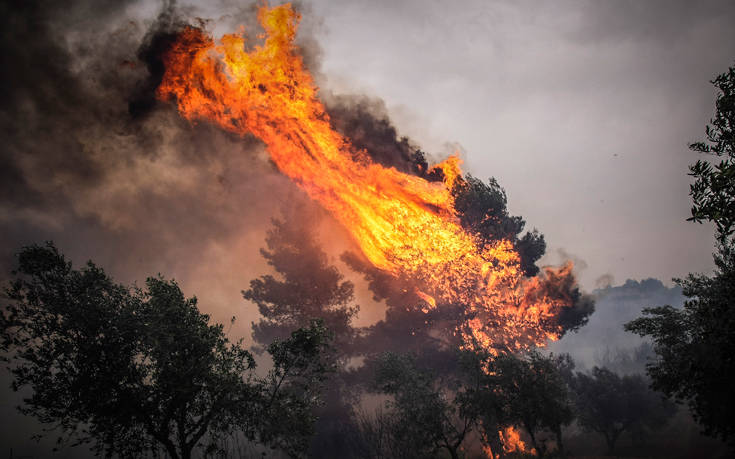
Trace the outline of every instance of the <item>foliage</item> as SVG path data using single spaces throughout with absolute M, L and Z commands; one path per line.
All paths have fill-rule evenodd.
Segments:
M 476 418 L 476 427 L 480 430 L 482 440 L 496 454 L 504 450 L 499 432 L 504 428 L 513 424 L 513 418 L 507 392 L 502 385 L 506 381 L 497 370 L 495 358 L 485 351 L 467 351 L 462 352 L 460 357 L 462 369 L 464 376 L 464 390 L 459 393 L 457 399 L 465 416 Z
M 735 394 L 732 390 L 732 382 L 735 377 L 735 302 L 735 253 L 732 248 L 723 247 L 715 259 L 717 268 L 713 276 L 690 274 L 686 279 L 679 281 L 687 300 L 682 310 L 667 306 L 644 309 L 644 316 L 627 324 L 626 329 L 652 338 L 658 358 L 646 367 L 654 388 L 679 401 L 687 402 L 695 418 L 704 427 L 705 433 L 731 442 L 735 441 L 735 422 L 730 408 L 735 405 Z
M 221 324 L 209 325 L 209 317 L 198 310 L 196 298 L 186 299 L 176 283 L 157 277 L 147 279 L 145 290 L 117 285 L 102 269 L 90 262 L 80 270 L 74 269 L 50 242 L 45 246 L 27 246 L 19 253 L 19 267 L 6 295 L 13 301 L 2 314 L 2 347 L 14 376 L 13 389 L 27 387 L 33 390 L 21 410 L 62 431 L 61 442 L 90 443 L 96 454 L 108 456 L 135 457 L 164 448 L 172 458 L 188 458 L 206 439 L 211 446 L 238 427 L 246 436 L 277 447 L 288 444 L 283 438 L 300 439 L 312 421 L 308 409 L 316 403 L 314 388 L 326 369 L 318 363 L 327 339 L 323 326 L 317 323 L 270 347 L 274 360 L 273 378 L 259 379 L 252 372 L 256 362 L 240 342 L 232 343 L 226 337 Z M 270 426 L 278 423 L 282 426 L 276 431 Z
M 609 451 L 613 452 L 617 441 L 623 432 L 644 429 L 653 429 L 663 426 L 675 411 L 675 406 L 664 399 L 658 394 L 648 388 L 648 384 L 641 375 L 630 375 L 620 376 L 605 368 L 594 367 L 591 374 L 577 373 L 574 382 L 575 403 L 580 427 L 604 435 Z
M 411 357 L 392 353 L 384 353 L 378 359 L 377 370 L 374 383 L 376 389 L 380 392 L 391 395 L 393 399 L 388 405 L 393 417 L 390 421 L 391 431 L 394 438 L 401 440 L 392 447 L 408 455 L 399 457 L 416 458 L 431 457 L 441 450 L 448 452 L 452 458 L 458 458 L 460 448 L 475 422 L 475 413 L 461 410 L 459 400 L 455 398 L 456 393 L 445 389 L 434 373 L 418 368 Z
M 391 432 L 383 435 L 383 442 L 394 446 L 397 442 L 389 435 L 394 435 L 413 446 L 412 452 L 418 457 L 430 457 L 443 450 L 455 458 L 471 430 L 477 431 L 485 443 L 496 453 L 504 450 L 499 432 L 511 426 L 521 426 L 527 431 L 537 452 L 543 456 L 549 449 L 539 435 L 544 432 L 554 436 L 559 450 L 563 452 L 561 429 L 572 421 L 573 413 L 564 373 L 572 364 L 568 356 L 544 356 L 535 352 L 520 357 L 509 354 L 494 356 L 482 351 L 464 350 L 460 354 L 461 367 L 452 374 L 437 374 L 423 368 L 413 356 L 386 353 L 380 356 L 375 381 L 378 391 L 392 396 L 392 400 L 388 405 L 389 411 L 376 418 L 371 431 Z
M 707 142 L 695 142 L 689 146 L 694 151 L 713 155 L 721 159 L 716 165 L 701 159 L 690 167 L 690 175 L 696 178 L 690 188 L 693 204 L 691 211 L 692 215 L 688 220 L 701 223 L 707 220 L 714 223 L 721 239 L 732 235 L 735 230 L 735 67 L 730 67 L 728 71 L 716 77 L 712 82 L 719 90 L 716 102 L 716 116 L 706 128 Z
M 646 368 L 654 387 L 679 401 L 687 402 L 695 418 L 704 428 L 705 433 L 728 441 L 735 446 L 735 421 L 730 408 L 735 405 L 735 396 L 731 388 L 731 382 L 735 375 L 735 250 L 732 234 L 735 229 L 735 139 L 733 131 L 735 124 L 735 69 L 731 68 L 713 81 L 720 92 L 717 98 L 715 117 L 706 129 L 707 141 L 692 144 L 691 149 L 724 158 L 716 165 L 700 160 L 691 167 L 691 175 L 697 178 L 691 189 L 693 204 L 691 221 L 712 221 L 717 231 L 718 248 L 714 256 L 716 268 L 712 275 L 692 274 L 682 280 L 676 280 L 687 299 L 682 310 L 666 306 L 644 309 L 644 316 L 626 324 L 626 329 L 652 338 L 658 358 Z
M 250 282 L 250 288 L 242 293 L 244 298 L 254 302 L 263 317 L 258 323 L 253 325 L 253 338 L 262 345 L 286 336 L 295 329 L 306 326 L 315 318 L 322 319 L 335 338 L 335 350 L 343 357 L 352 347 L 355 332 L 350 323 L 360 308 L 349 305 L 354 299 L 354 287 L 351 282 L 343 280 L 343 276 L 336 267 L 328 264 L 327 257 L 309 227 L 309 223 L 296 218 L 285 220 L 273 219 L 273 228 L 269 230 L 266 239 L 267 249 L 261 249 L 261 254 L 279 275 L 280 279 L 272 275 L 264 275 Z
M 265 403 L 261 403 L 264 409 L 256 415 L 261 419 L 258 430 L 262 442 L 278 447 L 292 456 L 301 456 L 308 448 L 310 439 L 314 432 L 315 419 L 314 408 L 320 404 L 321 390 L 328 373 L 334 371 L 334 365 L 328 357 L 332 333 L 326 328 L 322 320 L 313 320 L 308 328 L 300 328 L 291 333 L 291 337 L 286 340 L 273 342 L 267 349 L 273 360 L 273 366 L 265 380 L 260 382 L 261 393 L 265 395 Z
M 521 266 L 526 276 L 535 276 L 540 270 L 534 263 L 545 253 L 546 245 L 543 235 L 536 230 L 530 231 L 519 237 L 525 226 L 525 222 L 522 217 L 509 215 L 507 208 L 507 196 L 504 190 L 493 177 L 486 184 L 468 173 L 462 180 L 458 180 L 452 192 L 455 199 L 455 208 L 460 219 L 461 224 L 470 232 L 478 235 L 482 244 L 489 244 L 504 238 L 513 242 L 521 257 Z
M 250 282 L 250 289 L 243 292 L 245 298 L 256 303 L 263 317 L 253 327 L 253 336 L 261 351 L 272 339 L 280 339 L 299 327 L 307 326 L 314 319 L 321 320 L 333 339 L 333 344 L 323 356 L 334 371 L 323 395 L 324 404 L 317 409 L 316 434 L 310 439 L 309 454 L 313 456 L 342 455 L 344 426 L 350 421 L 351 409 L 349 399 L 354 396 L 355 387 L 345 381 L 345 367 L 355 348 L 354 342 L 357 334 L 351 323 L 358 310 L 352 303 L 354 299 L 354 287 L 352 283 L 344 280 L 337 268 L 330 264 L 315 235 L 316 215 L 302 208 L 295 209 L 283 208 L 284 220 L 273 220 L 273 227 L 267 232 L 266 242 L 267 248 L 261 250 L 261 254 L 275 271 L 275 275 L 264 275 Z
M 563 453 L 562 427 L 569 424 L 574 418 L 569 391 L 563 373 L 572 366 L 569 356 L 546 356 L 534 351 L 521 358 L 510 355 L 501 355 L 495 359 L 493 368 L 499 379 L 498 384 L 505 393 L 508 406 L 507 411 L 509 424 L 522 426 L 528 432 L 533 446 L 541 457 L 549 450 L 545 442 L 541 441 L 539 434 L 546 431 L 552 433 L 555 438 L 559 451 Z

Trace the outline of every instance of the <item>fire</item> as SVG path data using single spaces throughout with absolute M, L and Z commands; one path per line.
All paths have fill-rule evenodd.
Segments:
M 498 436 L 502 444 L 503 454 L 514 453 L 519 453 L 536 455 L 536 451 L 535 448 L 529 448 L 521 438 L 520 432 L 514 426 L 510 426 L 498 431 Z M 486 444 L 483 447 L 483 451 L 488 459 L 496 459 L 501 457 L 504 455 L 493 453 L 492 448 Z
M 197 28 L 186 28 L 164 60 L 166 70 L 158 92 L 159 99 L 176 100 L 180 113 L 189 120 L 206 119 L 238 135 L 253 134 L 264 142 L 275 165 L 332 214 L 349 232 L 367 259 L 378 269 L 415 280 L 428 308 L 435 308 L 437 304 L 464 304 L 470 318 L 460 331 L 467 345 L 479 344 L 490 349 L 516 349 L 557 337 L 561 330 L 554 320 L 560 308 L 568 305 L 564 299 L 553 298 L 544 291 L 542 279 L 525 279 L 522 274 L 519 255 L 509 241 L 502 240 L 487 248 L 479 249 L 475 236 L 465 231 L 457 220 L 451 188 L 461 177 L 460 160 L 453 156 L 435 166 L 443 172 L 444 182 L 436 183 L 373 163 L 364 151 L 357 151 L 349 141 L 331 128 L 328 115 L 317 96 L 318 91 L 293 43 L 300 16 L 288 4 L 271 8 L 262 6 L 258 18 L 265 31 L 264 42 L 247 50 L 244 36 L 233 34 L 224 36 L 217 42 Z M 571 273 L 571 265 L 558 270 L 546 269 L 545 278 Z
M 523 441 L 520 436 L 520 432 L 512 426 L 510 426 L 499 432 L 500 437 L 503 444 L 503 449 L 505 453 L 509 453 L 514 452 L 536 454 L 535 448 L 528 449 L 527 445 Z

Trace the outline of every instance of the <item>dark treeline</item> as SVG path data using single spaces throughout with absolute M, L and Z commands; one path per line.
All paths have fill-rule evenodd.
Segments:
M 406 328 L 402 333 L 424 341 L 424 349 L 369 350 L 370 330 L 350 326 L 358 307 L 351 305 L 353 288 L 328 261 L 312 234 L 288 220 L 275 221 L 263 253 L 279 275 L 254 279 L 244 296 L 258 304 L 264 318 L 253 324 L 254 352 L 270 354 L 270 369 L 258 373 L 253 355 L 239 342 L 230 342 L 222 325 L 214 324 L 198 308 L 196 298 L 187 299 L 175 282 L 158 277 L 148 278 L 145 288 L 120 286 L 91 261 L 77 270 L 51 245 L 25 247 L 19 254 L 16 278 L 6 292 L 12 301 L 2 319 L 3 346 L 14 377 L 14 388 L 31 387 L 32 393 L 20 409 L 53 427 L 62 447 L 89 444 L 95 453 L 109 457 L 254 457 L 261 454 L 294 457 L 406 458 L 485 457 L 490 450 L 497 456 L 562 456 L 575 454 L 575 435 L 597 436 L 605 446 L 600 452 L 614 453 L 623 441 L 646 447 L 648 435 L 665 426 L 677 408 L 651 389 L 644 375 L 620 375 L 604 367 L 576 373 L 570 356 L 536 353 L 513 354 L 451 349 L 438 339 L 433 347 Z M 521 444 L 511 442 L 512 431 L 520 434 Z

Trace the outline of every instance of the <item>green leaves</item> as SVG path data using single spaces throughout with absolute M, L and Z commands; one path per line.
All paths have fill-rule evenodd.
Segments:
M 723 158 L 717 163 L 699 160 L 690 167 L 689 175 L 695 178 L 695 182 L 689 187 L 693 203 L 691 210 L 692 216 L 687 220 L 698 222 L 710 221 L 715 224 L 719 239 L 722 243 L 735 232 L 735 68 L 731 68 L 726 72 L 720 75 L 712 82 L 719 90 L 716 102 L 716 114 L 706 129 L 707 142 L 696 142 L 689 145 L 691 150 Z

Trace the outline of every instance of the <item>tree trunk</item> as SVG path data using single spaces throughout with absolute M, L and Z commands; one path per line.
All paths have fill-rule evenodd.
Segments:
M 544 456 L 545 451 L 541 449 L 537 443 L 535 434 L 533 430 L 531 429 L 526 425 L 526 429 L 528 432 L 531 439 L 531 442 L 533 447 L 536 451 L 538 455 L 539 458 Z
M 555 429 L 555 434 L 557 442 L 557 449 L 560 457 L 564 458 L 566 455 L 564 449 L 562 435 L 562 430 L 560 426 L 559 427 Z
M 171 459 L 180 459 L 180 457 L 175 447 L 172 442 L 168 442 L 163 444 L 166 448 L 166 450 Z
M 501 458 L 505 456 L 503 448 L 503 445 L 497 430 L 494 430 L 492 434 L 487 434 L 487 441 L 489 445 L 495 459 Z
M 605 436 L 608 447 L 608 452 L 612 454 L 613 453 L 614 453 L 615 444 L 617 440 L 619 435 L 621 432 L 617 431 L 613 431 L 611 434 L 605 433 Z

